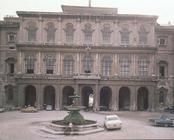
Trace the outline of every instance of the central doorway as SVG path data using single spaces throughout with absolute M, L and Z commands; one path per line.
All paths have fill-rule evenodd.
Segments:
M 93 90 L 90 86 L 86 86 L 82 88 L 82 105 L 86 107 L 87 109 L 91 108 L 92 110 L 93 106 L 94 98 Z
M 100 92 L 100 110 L 101 110 L 105 111 L 110 109 L 112 94 L 112 92 L 110 88 L 108 87 L 103 87 Z
M 126 110 L 124 111 L 129 110 L 130 110 L 130 91 L 128 87 L 121 87 L 119 91 L 119 110 Z
M 51 86 L 46 86 L 44 89 L 44 102 L 45 108 L 47 105 L 51 105 L 53 110 L 54 108 L 55 110 L 55 88 Z

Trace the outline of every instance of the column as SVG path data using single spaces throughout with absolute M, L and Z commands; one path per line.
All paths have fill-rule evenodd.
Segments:
M 25 88 L 24 90 L 25 85 L 19 85 L 18 88 L 18 107 L 21 107 L 25 105 Z
M 150 111 L 154 111 L 155 109 L 154 110 L 155 104 L 155 97 L 154 99 L 155 95 L 155 87 L 151 86 L 149 86 L 148 89 L 149 93 L 147 94 L 149 95 L 148 98 L 148 110 Z
M 57 30 L 58 34 L 57 32 L 58 43 L 59 45 L 62 44 L 62 21 L 61 17 L 58 17 L 58 21 L 57 19 L 58 23 L 58 32 Z
M 82 39 L 82 35 L 81 28 L 81 20 L 79 17 L 76 21 L 76 29 L 74 33 L 75 33 L 75 42 L 74 43 L 78 45 L 82 45 L 82 41 L 81 43 Z
M 36 105 L 38 109 L 42 108 L 43 103 L 42 105 L 41 100 L 43 94 L 41 92 L 41 85 L 39 84 L 40 85 L 36 85 Z
M 38 19 L 39 23 L 39 27 L 37 36 L 37 40 L 36 41 L 40 43 L 45 42 L 43 39 L 43 34 L 44 36 L 43 32 L 43 28 L 42 25 L 43 21 L 42 17 L 39 17 L 39 21 Z
M 120 87 L 116 86 L 115 89 L 115 99 L 116 101 L 114 110 L 117 110 L 115 111 L 119 110 L 119 91 Z
M 95 86 L 94 97 L 94 109 L 92 110 L 97 111 L 99 111 L 99 101 L 100 97 L 98 96 L 100 96 L 99 91 L 98 82 Z
M 112 95 L 111 99 L 112 105 L 111 110 L 113 111 L 117 111 L 116 103 L 117 105 L 116 96 L 116 87 L 112 87 L 111 90 L 112 88 Z
M 56 88 L 55 97 L 55 108 L 56 110 L 60 110 L 60 88 L 57 84 Z
M 93 40 L 94 38 L 93 42 L 96 43 L 94 44 L 98 46 L 100 42 L 100 38 L 99 33 L 100 32 L 99 25 L 100 22 L 99 19 L 96 19 L 96 29 L 94 33 L 96 34 L 93 34 Z
M 136 86 L 131 86 L 130 89 L 130 93 L 131 91 L 130 96 L 130 110 L 132 111 L 136 111 L 137 109 L 137 93 Z
M 17 62 L 16 67 L 17 65 L 16 70 L 17 68 L 16 72 L 19 74 L 23 73 L 22 72 L 22 55 L 21 50 L 18 54 L 17 52 Z M 25 61 L 24 62 L 25 64 Z

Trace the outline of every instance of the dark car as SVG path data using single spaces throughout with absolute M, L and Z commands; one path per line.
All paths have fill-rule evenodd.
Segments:
M 174 106 L 172 106 L 165 108 L 164 111 L 167 112 L 174 113 Z
M 151 125 L 160 126 L 170 127 L 174 126 L 174 118 L 171 118 L 166 115 L 162 115 L 161 117 L 160 115 L 160 118 L 153 119 L 149 119 L 149 121 L 153 124 Z

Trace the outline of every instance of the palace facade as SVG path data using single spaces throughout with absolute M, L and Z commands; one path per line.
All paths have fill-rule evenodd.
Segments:
M 145 15 L 119 14 L 116 8 L 87 7 L 69 6 L 64 5 L 61 12 L 39 12 L 17 11 L 18 17 L 6 17 L 0 23 L 0 107 L 8 108 L 12 107 L 36 106 L 41 109 L 44 109 L 46 105 L 52 105 L 54 109 L 62 110 L 64 106 L 72 104 L 72 101 L 67 97 L 77 93 L 80 97 L 79 105 L 90 107 L 92 106 L 94 111 L 103 110 L 131 110 L 129 111 L 146 110 L 153 111 L 162 109 L 166 107 L 174 105 L 174 26 L 170 25 L 162 26 L 157 23 L 157 16 Z

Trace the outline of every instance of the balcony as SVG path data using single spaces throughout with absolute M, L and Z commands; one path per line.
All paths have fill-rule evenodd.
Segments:
M 93 80 L 97 80 L 101 79 L 100 75 L 98 74 L 85 73 L 83 74 L 76 74 L 72 77 L 75 79 L 85 79 L 83 80 L 88 79 Z

